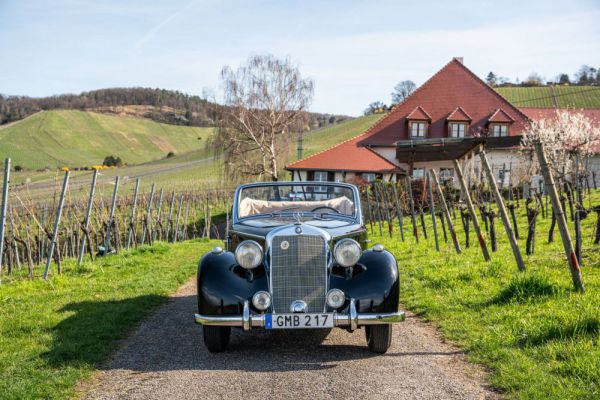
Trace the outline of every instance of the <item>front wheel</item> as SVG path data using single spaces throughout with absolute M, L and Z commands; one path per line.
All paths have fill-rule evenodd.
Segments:
M 231 333 L 231 327 L 225 327 L 204 325 L 203 328 L 203 337 L 205 345 L 210 352 L 215 353 L 222 352 L 227 350 L 229 344 Z
M 385 325 L 379 325 L 365 326 L 366 337 L 369 349 L 372 352 L 381 354 L 386 353 L 389 348 L 391 344 L 392 338 L 392 324 L 387 324 Z

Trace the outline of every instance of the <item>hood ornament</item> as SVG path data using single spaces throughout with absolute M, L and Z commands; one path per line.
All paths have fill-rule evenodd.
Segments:
M 302 213 L 300 212 L 295 212 L 297 213 L 293 213 L 293 218 L 295 219 L 295 223 L 296 225 L 300 225 L 302 223 L 301 219 L 302 217 Z

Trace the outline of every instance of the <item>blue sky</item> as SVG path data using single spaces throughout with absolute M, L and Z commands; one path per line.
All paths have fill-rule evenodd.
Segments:
M 143 86 L 173 89 L 200 95 L 205 87 L 219 93 L 221 68 L 225 65 L 237 66 L 254 53 L 270 53 L 280 57 L 290 57 L 316 85 L 312 111 L 357 115 L 373 100 L 390 101 L 390 91 L 399 80 L 410 79 L 420 85 L 454 56 L 463 56 L 467 66 L 482 77 L 492 70 L 502 76 L 524 79 L 533 70 L 550 79 L 560 72 L 574 73 L 582 64 L 600 67 L 600 0 L 512 1 L 350 1 L 247 1 L 187 0 L 160 1 L 116 0 L 95 1 L 89 0 L 0 0 L 0 93 L 40 96 L 119 86 Z

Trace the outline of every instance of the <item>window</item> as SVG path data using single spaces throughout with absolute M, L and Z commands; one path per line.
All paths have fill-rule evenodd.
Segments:
M 361 178 L 368 182 L 372 182 L 376 180 L 376 174 L 374 173 L 363 173 Z
M 410 125 L 410 129 L 411 137 L 414 138 L 424 138 L 427 125 L 426 122 L 411 122 Z
M 491 127 L 491 136 L 496 137 L 504 137 L 508 136 L 508 125 L 504 124 L 493 124 Z
M 454 175 L 454 168 L 440 168 L 440 181 L 442 182 L 446 182 L 453 179 Z
M 327 182 L 328 180 L 328 172 L 326 171 L 315 171 L 313 180 L 319 182 Z M 316 186 L 314 191 L 321 192 L 325 192 L 327 191 L 327 187 L 325 186 Z
M 425 171 L 424 168 L 414 168 L 412 172 L 412 178 L 415 179 L 423 179 L 425 175 Z
M 456 138 L 464 138 L 465 136 L 467 124 L 463 123 L 450 123 L 449 126 L 449 137 Z

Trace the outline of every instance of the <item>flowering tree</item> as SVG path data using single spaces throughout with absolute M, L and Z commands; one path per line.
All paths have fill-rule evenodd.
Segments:
M 593 154 L 600 151 L 600 128 L 593 125 L 592 121 L 581 113 L 565 111 L 556 111 L 556 118 L 533 121 L 526 130 L 521 143 L 521 151 L 529 157 L 530 165 L 530 173 L 539 170 L 537 160 L 533 155 L 535 143 L 542 143 L 548 162 L 553 174 L 564 179 L 566 174 L 571 170 L 574 155 L 578 154 L 583 157 Z

